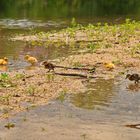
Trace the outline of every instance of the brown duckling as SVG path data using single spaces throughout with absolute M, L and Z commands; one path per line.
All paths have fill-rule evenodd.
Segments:
M 48 69 L 50 70 L 48 71 L 49 73 L 51 70 L 54 71 L 55 65 L 47 61 L 45 61 L 41 64 L 44 65 L 45 68 Z
M 138 83 L 140 79 L 140 78 L 139 74 L 127 74 L 126 76 L 126 80 L 127 78 L 131 81 L 135 81 L 135 83 Z
M 32 65 L 34 65 L 38 62 L 36 58 L 32 56 L 28 55 L 25 55 L 24 59 L 29 63 Z

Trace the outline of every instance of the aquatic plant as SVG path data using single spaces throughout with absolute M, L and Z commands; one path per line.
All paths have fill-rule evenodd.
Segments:
M 77 25 L 76 19 L 73 17 L 71 22 L 71 26 L 74 27 L 78 26 Z
M 67 90 L 65 89 L 63 89 L 59 94 L 58 98 L 56 98 L 62 102 L 64 102 L 66 94 L 67 94 Z
M 1 87 L 5 87 L 6 88 L 15 86 L 15 85 L 12 81 L 10 77 L 7 73 L 1 73 L 0 78 L 0 85 Z
M 25 78 L 25 74 L 19 73 L 18 72 L 15 76 L 16 79 L 21 79 Z
M 36 90 L 37 90 L 35 86 L 33 85 L 32 85 L 28 86 L 28 88 L 26 90 L 27 94 L 30 96 L 34 96 L 36 94 Z
M 50 73 L 47 73 L 45 76 L 47 82 L 51 82 L 54 81 L 54 74 Z

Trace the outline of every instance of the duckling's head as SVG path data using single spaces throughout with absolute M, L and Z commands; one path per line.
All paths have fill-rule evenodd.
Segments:
M 115 65 L 114 64 L 110 62 L 111 63 L 106 63 L 105 61 L 104 66 L 109 69 L 114 69 L 115 67 Z
M 45 61 L 41 63 L 43 64 L 41 65 L 45 65 L 44 66 L 48 64 L 49 62 L 48 61 Z
M 130 78 L 131 74 L 127 74 L 126 76 L 126 80 L 128 78 Z
M 30 56 L 31 55 L 25 55 L 24 59 L 27 60 Z
M 8 58 L 6 57 L 2 58 L 7 62 L 8 62 Z

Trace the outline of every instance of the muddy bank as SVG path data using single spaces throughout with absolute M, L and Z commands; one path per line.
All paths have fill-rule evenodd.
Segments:
M 41 47 L 38 43 L 41 45 L 45 43 L 47 45 L 53 44 L 61 46 L 65 44 L 66 45 L 73 46 L 76 43 L 80 43 L 79 49 L 76 54 L 65 58 L 60 58 L 58 62 L 52 62 L 57 65 L 68 67 L 74 67 L 95 68 L 95 72 L 91 73 L 85 70 L 72 70 L 56 68 L 55 71 L 57 73 L 67 73 L 65 74 L 73 73 L 87 75 L 87 80 L 92 80 L 94 81 L 99 78 L 109 79 L 113 79 L 118 76 L 121 76 L 124 80 L 127 73 L 140 73 L 139 44 L 139 30 L 140 22 L 131 22 L 128 20 L 124 24 L 116 26 L 112 26 L 106 25 L 103 26 L 99 25 L 98 26 L 90 25 L 87 27 L 77 26 L 79 27 L 65 29 L 57 33 L 45 33 L 47 34 L 42 33 L 36 36 L 35 37 L 35 41 L 32 36 L 28 37 L 15 38 L 14 40 L 28 41 L 28 45 L 32 45 L 35 47 Z M 30 103 L 30 106 L 34 106 L 43 104 L 47 104 L 49 100 L 57 98 L 57 97 L 63 100 L 63 96 L 68 93 L 75 94 L 87 90 L 81 77 L 75 77 L 69 76 L 69 77 L 57 75 L 53 73 L 47 73 L 47 70 L 40 66 L 36 66 L 31 70 L 22 70 L 11 72 L 7 72 L 7 75 L 2 75 L 1 79 L 0 96 L 1 94 L 0 103 L 0 115 L 2 119 L 8 117 L 10 112 L 14 113 L 23 110 L 28 109 L 28 107 L 24 107 L 23 103 Z M 45 41 L 50 37 L 48 36 L 53 36 L 50 41 Z M 90 75 L 97 78 L 89 79 Z M 77 42 L 78 38 L 82 41 Z M 43 36 L 44 40 L 41 40 Z M 23 38 L 29 38 L 27 40 Z M 64 38 L 64 41 L 60 40 Z M 109 63 L 109 66 L 105 65 Z M 73 41 L 75 42 L 73 45 Z
M 86 140 L 84 139 L 93 140 L 93 139 L 102 140 L 106 139 L 113 140 L 132 140 L 130 139 L 136 140 L 140 138 L 139 130 L 131 128 L 125 127 L 125 124 L 131 124 L 136 123 L 137 119 L 131 114 L 127 111 L 123 113 L 120 113 L 116 112 L 116 108 L 112 108 L 110 113 L 107 111 L 88 110 L 80 109 L 76 108 L 66 101 L 65 100 L 62 104 L 60 101 L 50 102 L 48 106 L 41 106 L 31 110 L 19 114 L 15 117 L 12 117 L 12 118 L 1 122 L 0 129 L 0 137 L 1 139 L 12 140 L 18 140 L 20 136 L 21 140 L 27 139 L 31 140 L 36 139 L 46 140 L 46 138 L 49 140 L 57 140 L 55 139 L 69 140 L 73 139 L 74 140 Z M 9 122 L 15 124 L 15 127 L 10 129 L 4 128 L 4 125 L 8 123 Z M 123 103 L 122 103 L 117 106 L 122 107 Z M 121 112 L 124 109 L 120 109 Z
M 72 67 L 81 67 L 91 68 L 95 67 L 95 72 L 91 73 L 85 70 L 72 70 L 59 68 L 55 68 L 55 73 L 78 74 L 87 75 L 87 78 L 82 78 L 77 76 L 62 76 L 54 74 L 53 72 L 49 73 L 47 72 L 48 70 L 41 66 L 37 66 L 32 70 L 20 70 L 15 72 L 9 72 L 5 75 L 1 77 L 1 86 L 0 91 L 1 99 L 0 97 L 1 111 L 1 118 L 8 117 L 11 112 L 13 113 L 17 111 L 28 109 L 28 107 L 23 105 L 25 103 L 30 103 L 30 106 L 34 106 L 43 104 L 47 104 L 49 100 L 59 98 L 63 100 L 63 96 L 67 94 L 75 94 L 86 91 L 87 89 L 85 86 L 83 81 L 87 80 L 88 81 L 96 81 L 96 79 L 101 78 L 108 80 L 109 79 L 113 79 L 118 76 L 121 76 L 124 80 L 127 73 L 139 73 L 139 68 L 140 64 L 138 59 L 133 59 L 128 55 L 124 54 L 123 49 L 117 53 L 112 49 L 100 49 L 99 51 L 92 53 L 81 54 L 70 56 L 62 60 L 58 63 L 53 62 L 53 64 L 58 65 Z M 112 69 L 108 68 L 103 64 L 107 62 L 112 63 L 112 65 L 114 61 L 114 67 Z M 118 63 L 118 59 L 122 61 Z M 96 78 L 88 78 L 91 76 Z

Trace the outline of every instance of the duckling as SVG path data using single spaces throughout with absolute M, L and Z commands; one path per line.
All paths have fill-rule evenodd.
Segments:
M 132 74 L 127 74 L 126 77 L 126 79 L 129 79 L 131 81 L 135 81 L 135 85 L 136 84 L 139 82 L 140 78 L 139 74 L 134 74 L 130 75 Z
M 7 65 L 8 63 L 8 58 L 6 57 L 2 58 L 4 59 L 0 59 L 0 65 Z
M 8 69 L 7 65 L 0 65 L 0 72 L 3 71 L 7 71 Z
M 45 61 L 41 64 L 44 65 L 45 68 L 48 69 L 50 70 L 48 71 L 49 73 L 51 70 L 54 71 L 55 65 L 47 61 Z
M 36 58 L 29 55 L 26 55 L 24 58 L 26 61 L 32 65 L 35 65 L 38 61 Z
M 115 67 L 116 66 L 112 63 L 104 63 L 104 66 L 110 70 L 114 69 Z

